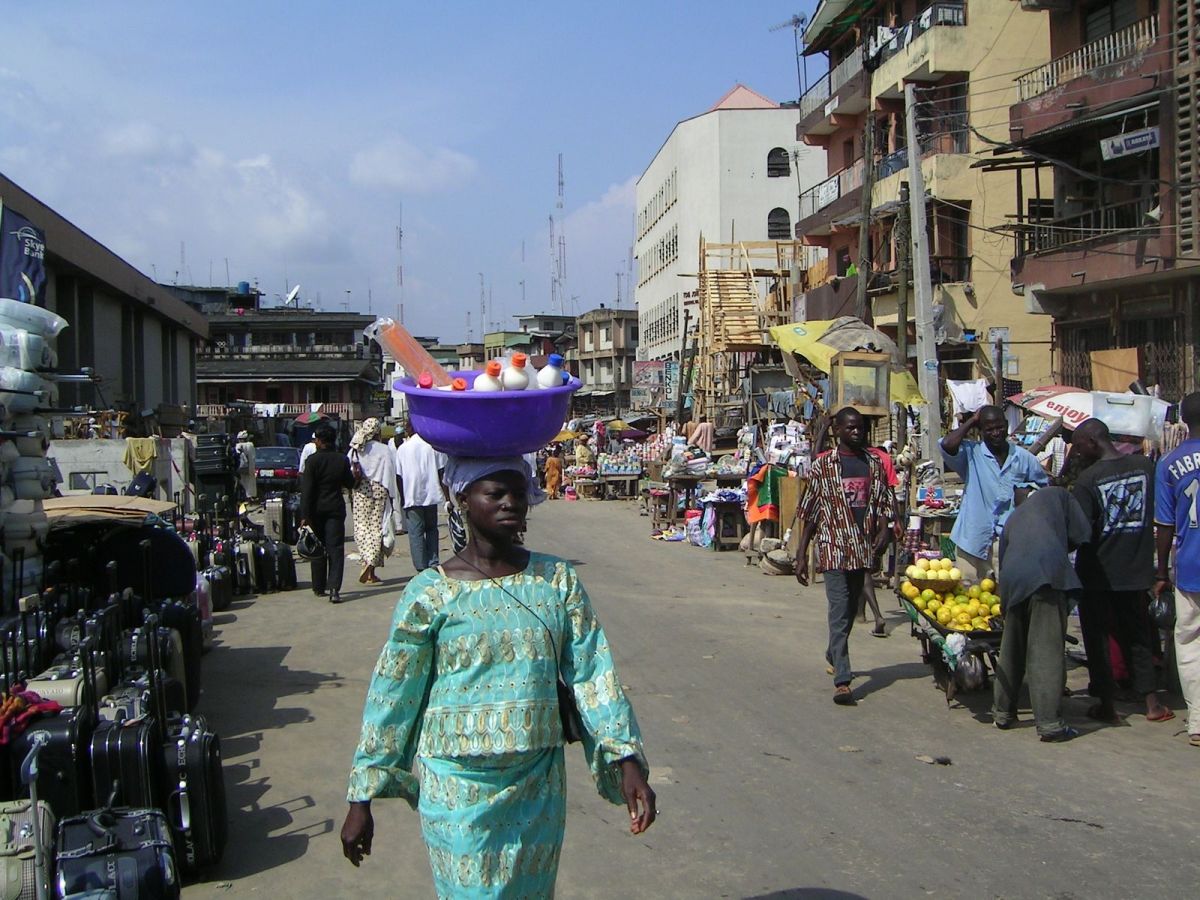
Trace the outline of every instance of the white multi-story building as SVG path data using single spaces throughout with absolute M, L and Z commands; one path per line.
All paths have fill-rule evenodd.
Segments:
M 708 111 L 678 123 L 636 184 L 636 245 L 638 279 L 635 294 L 640 326 L 639 357 L 652 360 L 679 357 L 685 295 L 696 293 L 697 281 L 678 275 L 697 272 L 700 237 L 710 242 L 791 240 L 799 195 L 826 176 L 825 150 L 796 142 L 796 127 L 799 114 L 796 105 L 783 107 L 739 83 Z

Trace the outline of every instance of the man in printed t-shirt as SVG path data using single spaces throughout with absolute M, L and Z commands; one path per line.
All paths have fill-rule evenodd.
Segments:
M 819 568 L 823 573 L 828 610 L 829 642 L 826 657 L 835 685 L 834 702 L 840 705 L 856 704 L 850 686 L 853 676 L 848 653 L 848 640 L 865 580 L 876 570 L 894 517 L 893 498 L 878 458 L 866 452 L 866 428 L 862 415 L 850 406 L 836 413 L 833 429 L 838 441 L 836 450 L 816 458 L 797 514 L 804 522 L 796 557 L 796 577 L 801 586 L 809 583 L 808 549 L 815 536 Z
M 1158 573 L 1155 582 L 1156 595 L 1171 586 L 1169 563 L 1172 544 L 1176 554 L 1176 623 L 1174 635 L 1178 673 L 1184 697 L 1189 709 L 1188 733 L 1191 745 L 1200 747 L 1200 391 L 1184 397 L 1180 407 L 1180 418 L 1189 428 L 1188 440 L 1158 462 L 1155 495 L 1155 522 L 1157 526 Z
M 1087 711 L 1090 718 L 1109 724 L 1121 724 L 1114 705 L 1117 691 L 1109 653 L 1110 629 L 1131 672 L 1135 692 L 1145 700 L 1147 720 L 1163 722 L 1174 718 L 1173 712 L 1159 701 L 1153 658 L 1154 639 L 1145 596 L 1154 578 L 1154 537 L 1152 519 L 1155 466 L 1146 456 L 1122 454 L 1113 443 L 1107 425 L 1097 419 L 1088 419 L 1072 433 L 1072 455 L 1086 465 L 1071 490 L 1091 525 L 1091 538 L 1076 553 L 1075 567 L 1083 588 L 1079 609 L 1092 691 L 1099 701 Z

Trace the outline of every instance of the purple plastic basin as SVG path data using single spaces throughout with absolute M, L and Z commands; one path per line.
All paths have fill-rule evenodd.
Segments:
M 456 392 L 420 388 L 407 378 L 394 382 L 394 389 L 406 395 L 409 416 L 415 431 L 436 449 L 444 453 L 459 456 L 500 457 L 533 452 L 547 445 L 562 429 L 569 407 L 570 395 L 581 387 L 580 380 L 573 377 L 563 387 L 506 392 Z M 452 372 L 472 384 L 480 371 Z

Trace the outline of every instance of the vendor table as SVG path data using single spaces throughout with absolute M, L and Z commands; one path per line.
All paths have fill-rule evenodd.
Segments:
M 667 524 L 672 526 L 683 519 L 680 513 L 680 502 L 681 500 L 685 511 L 696 507 L 696 498 L 699 485 L 702 479 L 698 476 L 676 476 L 668 479 L 668 513 Z
M 713 507 L 714 511 L 712 549 L 717 551 L 726 550 L 737 550 L 748 529 L 741 501 L 715 501 L 704 505 Z
M 604 486 L 604 499 L 629 498 L 637 497 L 638 483 L 641 475 L 631 474 L 607 474 L 600 476 Z
M 603 482 L 597 479 L 581 479 L 577 478 L 572 482 L 580 499 L 602 499 L 604 487 Z

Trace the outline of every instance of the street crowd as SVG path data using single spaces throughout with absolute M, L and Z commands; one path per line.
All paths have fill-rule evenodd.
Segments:
M 1174 661 L 1188 714 L 1188 740 L 1200 748 L 1200 391 L 1183 398 L 1178 417 L 1189 433 L 1179 446 L 1155 461 L 1115 439 L 1100 419 L 1089 419 L 1073 431 L 1064 474 L 1052 479 L 1032 453 L 1010 441 L 1007 420 L 998 406 L 983 406 L 939 441 L 944 466 L 963 480 L 962 501 L 951 536 L 959 569 L 976 580 L 995 577 L 1003 587 L 1003 630 L 995 679 L 992 715 L 995 726 L 1006 731 L 1016 723 L 1021 686 L 1028 687 L 1036 730 L 1043 742 L 1062 742 L 1079 734 L 1063 717 L 1067 628 L 1071 609 L 1078 608 L 1093 701 L 1086 716 L 1101 723 L 1120 724 L 1117 702 L 1128 698 L 1143 706 L 1147 721 L 1167 722 L 1176 715 L 1160 698 L 1156 628 L 1173 623 Z M 816 458 L 798 515 L 803 524 L 794 566 L 799 582 L 809 583 L 809 550 L 815 539 L 817 567 L 823 572 L 829 622 L 828 671 L 834 678 L 834 703 L 854 706 L 848 639 L 860 600 L 894 534 L 897 512 L 885 465 L 866 445 L 867 425 L 858 411 L 849 406 L 835 413 L 831 425 L 837 448 Z M 1113 676 L 1118 660 L 1126 679 Z

